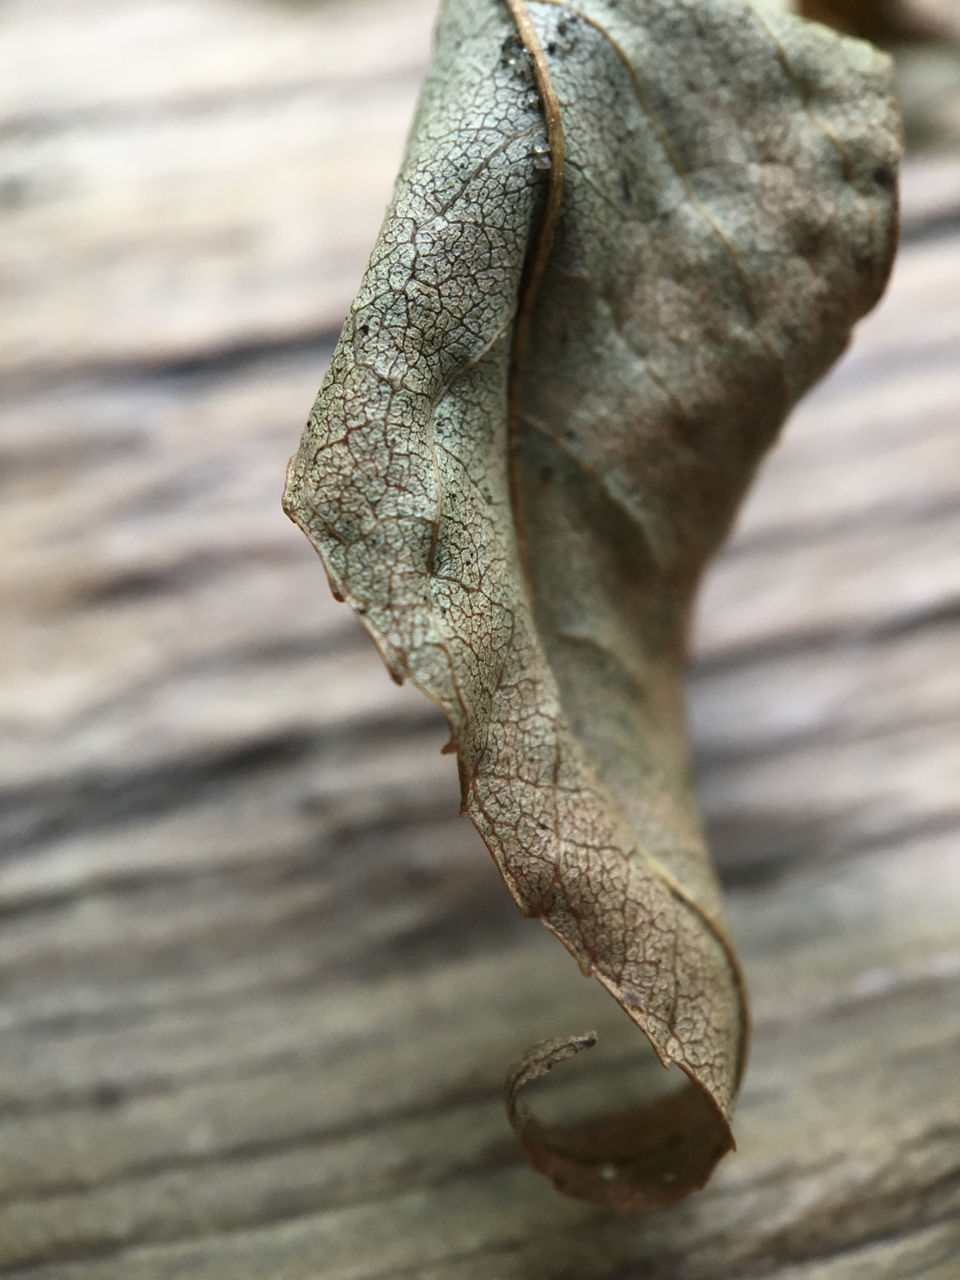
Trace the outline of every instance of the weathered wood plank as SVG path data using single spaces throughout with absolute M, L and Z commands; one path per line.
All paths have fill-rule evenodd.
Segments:
M 958 674 L 960 231 L 956 158 L 918 159 L 906 168 L 904 247 L 889 298 L 864 327 L 846 363 L 792 420 L 703 596 L 690 698 L 702 794 L 755 1004 L 756 1040 L 737 1125 L 740 1148 L 699 1197 L 640 1221 L 563 1200 L 523 1165 L 498 1102 L 504 1065 L 536 1037 L 600 1021 L 606 1056 L 596 1075 L 559 1077 L 558 1098 L 576 1106 L 642 1076 L 636 1042 L 551 939 L 517 916 L 471 826 L 457 820 L 457 782 L 438 716 L 413 690 L 394 688 L 355 622 L 329 598 L 315 557 L 278 511 L 283 472 L 385 202 L 426 47 L 432 2 L 297 5 L 108 0 L 92 16 L 61 0 L 7 4 L 0 49 L 6 155 L 0 214 L 2 415 L 0 532 L 8 623 L 0 635 L 0 1271 L 54 1280 L 479 1278 L 905 1280 L 953 1280 L 960 1244 L 960 1018 Z
M 0 52 L 0 81 L 6 92 L 5 201 L 0 202 L 0 272 L 8 299 L 0 318 L 0 358 L 10 371 L 70 364 L 189 359 L 231 345 L 267 344 L 337 328 L 386 204 L 428 49 L 434 0 L 366 0 L 360 5 L 190 3 L 186 0 L 123 0 L 99 6 L 95 20 L 67 0 L 44 0 L 43 5 L 6 5 Z

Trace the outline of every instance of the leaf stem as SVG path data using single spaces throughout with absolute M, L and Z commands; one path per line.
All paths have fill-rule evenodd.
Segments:
M 551 251 L 562 200 L 565 159 L 565 144 L 560 104 L 553 83 L 546 57 L 524 0 L 504 0 L 516 25 L 519 36 L 531 59 L 543 110 L 551 163 L 546 201 L 536 242 L 528 261 L 524 280 L 514 343 L 514 366 L 520 366 L 526 348 L 533 306 Z

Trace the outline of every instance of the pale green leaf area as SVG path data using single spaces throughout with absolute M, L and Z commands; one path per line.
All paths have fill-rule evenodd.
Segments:
M 285 506 L 320 552 L 334 590 L 360 614 L 396 679 L 411 679 L 445 712 L 460 765 L 463 801 L 523 913 L 541 919 L 690 1083 L 630 1113 L 565 1127 L 538 1123 L 517 1103 L 517 1088 L 592 1040 L 579 1035 L 536 1047 L 511 1077 L 507 1104 L 530 1160 L 571 1193 L 632 1210 L 667 1204 L 702 1184 L 732 1143 L 730 1118 L 746 1060 L 748 1007 L 695 803 L 686 737 L 683 678 L 691 605 L 704 565 L 727 533 L 755 468 L 793 405 L 845 349 L 852 326 L 881 296 L 894 252 L 900 129 L 887 57 L 818 25 L 735 0 L 588 0 L 583 4 L 448 0 L 393 199 L 289 475 Z

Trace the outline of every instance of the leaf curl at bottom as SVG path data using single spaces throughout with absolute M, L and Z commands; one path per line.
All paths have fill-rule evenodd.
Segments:
M 410 678 L 444 710 L 458 757 L 463 801 L 522 912 L 540 919 L 620 1004 L 666 1065 L 674 1062 L 690 1080 L 683 1092 L 590 1124 L 547 1126 L 526 1113 L 519 1090 L 592 1040 L 576 1036 L 535 1047 L 507 1080 L 507 1109 L 529 1159 L 564 1191 L 627 1210 L 663 1206 L 702 1185 L 733 1142 L 730 1121 L 747 1054 L 748 1004 L 697 811 L 686 737 L 683 680 L 692 601 L 704 565 L 726 534 L 756 466 L 792 405 L 844 350 L 852 325 L 882 294 L 895 245 L 900 130 L 885 56 L 799 19 L 767 15 L 740 0 L 586 0 L 580 5 L 515 0 L 448 0 L 393 199 L 289 473 L 284 507 L 319 550 L 335 594 L 355 607 L 396 679 Z

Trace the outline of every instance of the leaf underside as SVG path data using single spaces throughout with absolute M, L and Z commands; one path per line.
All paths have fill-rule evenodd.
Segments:
M 703 566 L 727 533 L 750 477 L 792 405 L 844 350 L 852 325 L 882 294 L 895 245 L 899 126 L 886 57 L 801 19 L 764 15 L 742 0 L 586 0 L 578 6 L 516 0 L 448 0 L 393 199 L 288 476 L 284 506 L 321 554 L 334 592 L 358 611 L 396 680 L 410 678 L 444 710 L 459 759 L 463 801 L 523 914 L 540 918 L 643 1030 L 663 1063 L 676 1063 L 690 1080 L 681 1093 L 591 1125 L 542 1126 L 517 1099 L 521 1086 L 593 1041 L 584 1035 L 536 1046 L 507 1079 L 507 1109 L 530 1160 L 567 1192 L 628 1210 L 663 1206 L 701 1185 L 733 1142 L 729 1120 L 745 1062 L 748 1021 L 745 991 L 697 813 L 686 736 L 682 680 L 692 600 Z

